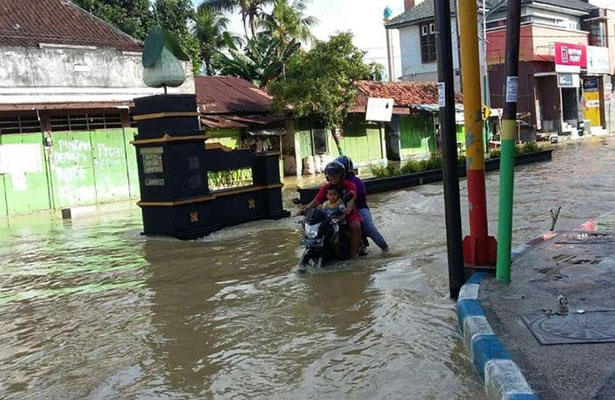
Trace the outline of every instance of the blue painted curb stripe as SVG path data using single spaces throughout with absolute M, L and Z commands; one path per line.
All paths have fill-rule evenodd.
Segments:
M 483 280 L 489 276 L 490 275 L 484 272 L 476 272 L 478 273 L 474 273 L 467 281 L 467 283 L 469 283 L 480 284 Z
M 488 323 L 486 327 L 476 323 L 479 319 L 472 318 L 468 323 L 469 330 L 471 331 L 466 334 L 471 336 L 471 343 L 466 342 L 466 346 L 469 345 L 468 351 L 479 374 L 483 381 L 485 381 L 485 376 L 486 364 L 490 361 L 494 362 L 488 365 L 501 365 L 494 360 L 505 360 L 513 365 L 516 370 L 520 371 L 511 359 L 510 355 L 502 343 L 493 333 Z M 502 387 L 508 385 L 508 389 L 505 394 L 500 392 L 499 396 L 504 396 L 497 400 L 540 400 L 532 392 L 524 378 L 522 383 L 518 383 L 514 381 L 507 381 L 508 378 L 497 375 L 490 375 L 489 379 L 495 379 L 496 385 Z M 464 324 L 467 319 L 473 317 L 485 317 L 485 312 L 478 300 L 466 298 L 457 301 L 457 314 L 461 332 L 464 336 Z M 480 272 L 474 274 L 468 279 L 467 283 L 473 285 L 480 284 L 490 274 L 486 273 Z M 511 383 L 515 389 L 511 390 Z M 466 291 L 471 291 L 466 286 Z M 472 290 L 476 291 L 475 286 Z
M 510 356 L 499 339 L 494 335 L 478 335 L 472 341 L 473 361 L 480 374 L 483 381 L 485 377 L 484 375 L 485 365 L 488 361 L 498 359 L 510 359 Z
M 457 314 L 461 332 L 463 333 L 463 327 L 464 321 L 467 317 L 474 316 L 484 316 L 485 314 L 483 309 L 477 300 L 466 300 L 468 299 L 458 301 L 457 306 Z
M 541 400 L 536 395 L 532 394 L 511 394 L 506 397 L 506 400 Z

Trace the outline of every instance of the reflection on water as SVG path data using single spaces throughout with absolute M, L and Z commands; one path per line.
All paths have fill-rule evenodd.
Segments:
M 343 271 L 302 276 L 292 272 L 300 253 L 298 242 L 301 235 L 296 219 L 256 222 L 228 229 L 196 242 L 141 238 L 139 209 L 130 207 L 67 223 L 41 216 L 15 220 L 0 228 L 3 244 L 0 249 L 0 389 L 1 398 L 342 398 L 483 399 L 483 391 L 459 338 L 453 304 L 448 298 L 442 190 L 438 184 L 370 197 L 376 220 L 392 247 L 390 254 L 382 255 L 373 245 L 365 262 L 349 263 Z M 562 204 L 559 228 L 568 230 L 591 218 L 613 209 L 615 179 L 609 169 L 615 159 L 615 140 L 595 140 L 588 143 L 560 146 L 552 163 L 531 165 L 518 170 L 516 185 L 515 240 L 518 244 L 550 228 L 549 209 Z M 487 179 L 492 233 L 496 229 L 498 176 L 491 174 Z

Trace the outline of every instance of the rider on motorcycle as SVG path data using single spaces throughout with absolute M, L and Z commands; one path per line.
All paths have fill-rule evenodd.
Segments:
M 299 211 L 303 214 L 306 210 L 320 206 L 326 199 L 327 190 L 333 186 L 339 186 L 342 192 L 342 196 L 349 192 L 354 196 L 346 205 L 344 212 L 348 229 L 350 233 L 350 252 L 352 258 L 356 258 L 359 253 L 362 237 L 361 225 L 362 219 L 355 209 L 355 202 L 357 190 L 355 185 L 351 182 L 344 179 L 345 173 L 345 169 L 344 165 L 337 161 L 331 161 L 325 168 L 325 175 L 328 182 L 322 186 L 314 199 Z
M 362 228 L 365 236 L 371 238 L 374 242 L 379 247 L 385 252 L 389 249 L 387 242 L 376 227 L 372 217 L 371 212 L 367 204 L 365 186 L 361 179 L 354 174 L 354 166 L 352 160 L 347 155 L 342 155 L 335 160 L 338 161 L 345 167 L 345 179 L 354 183 L 357 189 L 356 196 L 355 206 L 362 219 Z

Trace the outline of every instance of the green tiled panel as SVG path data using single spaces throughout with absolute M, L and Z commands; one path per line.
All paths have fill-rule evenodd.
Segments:
M 92 157 L 94 165 L 94 169 L 96 193 L 96 198 L 98 203 L 115 201 L 127 199 L 130 197 L 128 174 L 126 159 L 124 133 L 122 129 L 95 130 L 90 132 L 90 140 L 92 148 Z
M 1 140 L 2 146 L 20 145 L 28 145 L 38 147 L 38 160 L 24 160 L 24 167 L 26 170 L 22 172 L 17 171 L 13 173 L 5 174 L 6 203 L 9 215 L 26 214 L 51 208 L 47 176 L 47 168 L 45 160 L 42 133 L 30 133 L 28 134 L 18 134 L 2 135 Z M 32 161 L 37 166 L 33 169 Z M 19 148 L 16 146 L 16 152 Z
M 53 188 L 56 208 L 62 208 L 80 205 L 96 204 L 96 194 L 92 148 L 89 131 L 71 131 L 69 132 L 52 132 L 53 144 L 53 153 L 51 163 Z
M 136 128 L 124 128 L 125 147 L 129 182 L 130 197 L 134 198 L 138 198 L 140 196 L 140 192 L 138 170 L 136 154 L 136 148 L 130 143 L 134 140 L 134 136 L 138 133 Z

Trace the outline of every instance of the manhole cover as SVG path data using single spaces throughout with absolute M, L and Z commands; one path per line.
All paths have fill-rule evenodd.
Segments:
M 567 235 L 562 239 L 556 242 L 559 244 L 606 244 L 615 242 L 615 237 L 610 234 L 601 233 L 585 232 L 575 233 Z
M 600 343 L 615 342 L 615 311 L 592 311 L 590 312 L 580 313 L 572 312 L 562 315 L 547 315 L 542 312 L 529 314 L 522 317 L 523 320 L 532 333 L 542 345 L 565 344 Z

